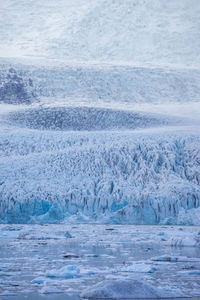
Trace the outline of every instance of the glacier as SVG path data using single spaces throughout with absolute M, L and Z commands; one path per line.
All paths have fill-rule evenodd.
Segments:
M 103 65 L 62 65 L 56 61 L 51 64 L 39 61 L 34 65 L 32 60 L 1 59 L 0 114 L 1 133 L 0 138 L 0 223 L 89 223 L 142 224 L 173 224 L 200 225 L 200 193 L 199 102 L 200 80 L 199 71 L 191 68 L 177 69 Z
M 102 65 L 65 65 L 55 61 L 51 64 L 38 61 L 34 65 L 32 60 L 1 59 L 0 118 L 0 223 L 89 223 L 142 224 L 175 224 L 200 225 L 200 174 L 199 111 L 200 75 L 199 71 L 191 68 L 176 69 Z
M 200 225 L 200 164 L 199 129 L 200 112 L 199 29 L 199 17 L 200 6 L 198 0 L 171 0 L 165 3 L 161 0 L 107 1 L 103 0 L 87 1 L 54 0 L 41 3 L 37 0 L 28 3 L 24 0 L 9 0 L 1 6 L 0 35 L 1 39 L 0 60 L 0 223 L 79 223 L 171 224 Z
M 0 298 L 21 300 L 35 299 L 80 300 L 85 298 L 158 299 L 175 297 L 181 299 L 188 297 L 197 300 L 200 296 L 200 71 L 200 0 L 194 0 L 42 0 L 1 0 L 0 15 Z

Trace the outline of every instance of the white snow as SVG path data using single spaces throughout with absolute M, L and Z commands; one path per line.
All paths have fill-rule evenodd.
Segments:
M 166 65 L 170 64 L 199 66 L 200 61 L 199 26 L 199 20 L 200 4 L 198 0 L 171 0 L 166 3 L 161 0 L 152 0 L 151 2 L 143 0 L 120 0 L 116 1 L 90 0 L 83 1 L 79 0 L 54 0 L 50 2 L 46 0 L 42 2 L 38 0 L 28 2 L 24 0 L 8 0 L 1 4 L 0 23 L 1 56 L 22 57 L 32 57 L 52 59 L 59 58 L 70 61 L 102 61 L 122 63 L 137 63 L 146 64 L 150 63 Z

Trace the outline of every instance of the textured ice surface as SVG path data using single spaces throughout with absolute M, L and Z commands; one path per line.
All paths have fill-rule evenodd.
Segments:
M 176 125 L 181 123 L 181 120 L 174 119 L 167 116 L 156 114 L 152 114 L 140 112 L 106 109 L 101 108 L 79 107 L 57 107 L 55 108 L 52 107 L 48 108 L 40 108 L 32 109 L 10 113 L 8 120 L 13 125 L 35 129 L 57 130 L 80 131 L 80 130 L 87 131 L 110 130 L 129 130 L 139 128 L 146 128 L 157 127 L 167 125 Z
M 198 209 L 200 205 L 199 140 L 198 134 L 185 133 L 183 138 L 182 131 L 172 135 L 170 131 L 163 136 L 158 131 L 150 133 L 140 132 L 114 132 L 88 133 L 62 132 L 15 130 L 1 134 L 0 187 L 1 202 L 0 207 L 0 217 L 2 222 L 15 223 L 33 222 L 46 223 L 59 222 L 65 220 L 73 215 L 79 217 L 79 213 L 93 221 L 115 223 L 154 224 L 199 224 L 199 218 L 188 218 L 191 209 Z
M 118 108 L 121 104 L 148 103 L 166 103 L 175 102 L 182 103 L 199 101 L 200 87 L 200 73 L 198 69 L 169 67 L 143 67 L 108 65 L 89 65 L 85 64 L 79 65 L 71 65 L 64 63 L 44 61 L 38 62 L 26 60 L 21 61 L 16 59 L 0 59 L 0 102 L 13 103 L 25 103 L 27 104 L 41 102 L 41 104 L 52 102 L 55 106 L 55 101 L 60 102 L 66 105 L 77 105 L 81 104 L 97 106 L 103 102 L 104 106 L 110 104 L 110 108 Z
M 110 280 L 104 281 L 99 283 L 93 287 L 88 289 L 81 294 L 81 297 L 85 298 L 94 299 L 141 299 L 139 298 L 146 299 L 151 298 L 155 299 L 160 298 L 173 298 L 184 297 L 185 295 L 178 290 L 176 291 L 171 291 L 168 289 L 162 289 L 153 287 L 150 283 L 144 283 L 143 281 L 123 279 L 124 280 Z

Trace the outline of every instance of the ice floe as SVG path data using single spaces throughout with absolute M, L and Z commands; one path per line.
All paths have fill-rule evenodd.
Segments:
M 62 278 L 66 279 L 75 278 L 81 277 L 80 270 L 78 267 L 71 265 L 67 265 L 69 266 L 65 266 L 59 269 L 51 270 L 46 272 L 46 277 L 55 278 Z
M 200 258 L 194 258 L 183 256 L 173 256 L 167 255 L 163 255 L 161 256 L 152 258 L 151 260 L 153 261 L 164 262 L 200 262 Z

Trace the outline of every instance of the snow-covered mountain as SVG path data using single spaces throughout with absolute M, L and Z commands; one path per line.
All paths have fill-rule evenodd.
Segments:
M 100 61 L 149 64 L 171 64 L 186 65 L 196 67 L 200 65 L 200 40 L 199 35 L 200 21 L 199 17 L 200 11 L 200 0 L 170 0 L 166 1 L 160 0 L 84 0 L 46 0 L 42 1 L 36 0 L 9 0 L 1 1 L 0 20 L 0 56 L 9 56 L 16 57 L 29 56 L 45 58 L 61 58 L 70 61 Z

